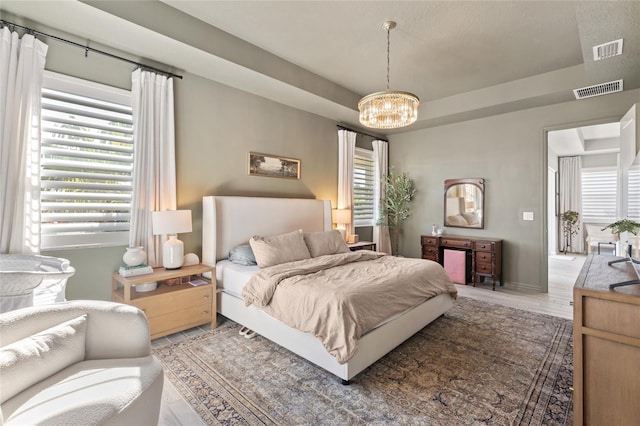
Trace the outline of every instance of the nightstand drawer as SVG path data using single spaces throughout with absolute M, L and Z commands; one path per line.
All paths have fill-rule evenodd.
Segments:
M 167 314 L 151 317 L 147 316 L 149 322 L 151 338 L 154 338 L 198 325 L 207 323 L 211 323 L 212 313 L 212 307 L 211 303 L 207 303 L 192 307 L 175 311 Z
M 213 286 L 208 285 L 200 288 L 194 288 L 188 285 L 183 289 L 158 295 L 153 298 L 142 298 L 136 299 L 130 303 L 143 310 L 149 319 L 166 314 L 200 305 L 209 305 L 209 313 L 211 310 L 211 302 Z

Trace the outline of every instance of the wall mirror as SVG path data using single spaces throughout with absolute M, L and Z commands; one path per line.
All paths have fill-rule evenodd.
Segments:
M 480 178 L 469 178 L 467 179 L 451 179 L 445 180 L 444 209 L 444 226 L 454 227 L 484 229 L 484 179 Z

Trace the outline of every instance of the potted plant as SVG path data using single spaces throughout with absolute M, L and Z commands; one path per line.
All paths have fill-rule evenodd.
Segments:
M 634 221 L 629 219 L 623 219 L 610 224 L 601 229 L 603 230 L 610 229 L 612 233 L 616 233 L 619 234 L 624 232 L 628 232 L 636 236 L 640 236 L 640 223 Z
M 399 238 L 402 225 L 409 216 L 409 205 L 415 195 L 416 190 L 413 180 L 404 173 L 395 174 L 391 170 L 384 181 L 383 189 L 386 197 L 381 202 L 380 217 L 377 224 L 387 226 L 389 230 L 392 255 L 398 255 Z
M 567 252 L 571 246 L 571 242 L 572 236 L 577 234 L 580 226 L 579 221 L 579 217 L 580 215 L 577 211 L 568 210 L 563 212 L 560 217 L 562 225 L 562 230 L 564 237 L 564 246 L 563 253 L 567 254 Z
M 629 219 L 623 219 L 612 223 L 603 228 L 602 230 L 610 229 L 614 233 L 620 234 L 625 232 L 629 233 L 633 235 L 633 237 L 627 235 L 626 239 L 629 246 L 629 256 L 633 255 L 632 254 L 632 246 L 635 247 L 635 257 L 640 256 L 640 223 Z

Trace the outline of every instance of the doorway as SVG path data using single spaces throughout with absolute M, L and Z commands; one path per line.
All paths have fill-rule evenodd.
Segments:
M 616 120 L 606 120 L 605 122 L 593 123 L 550 130 L 546 132 L 547 154 L 547 247 L 548 261 L 547 265 L 548 291 L 550 297 L 571 298 L 573 286 L 585 260 L 588 249 L 588 245 L 576 244 L 581 248 L 572 251 L 571 247 L 563 254 L 564 245 L 563 230 L 560 219 L 563 212 L 561 199 L 569 195 L 576 200 L 572 209 L 580 213 L 580 226 L 574 238 L 581 239 L 580 244 L 586 240 L 585 224 L 590 224 L 592 228 L 599 229 L 614 220 L 617 214 L 617 198 L 616 193 L 619 165 L 620 139 L 620 123 Z M 574 184 L 567 184 L 567 178 L 562 174 L 561 165 L 563 157 L 577 157 L 573 163 L 579 165 L 579 177 L 573 176 Z M 573 194 L 563 194 L 562 191 L 574 191 Z

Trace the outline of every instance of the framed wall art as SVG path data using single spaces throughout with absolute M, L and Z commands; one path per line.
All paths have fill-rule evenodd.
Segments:
M 260 153 L 250 152 L 248 160 L 248 175 L 253 176 L 272 177 L 292 179 L 300 179 L 301 169 L 301 160 L 289 158 L 273 155 Z

